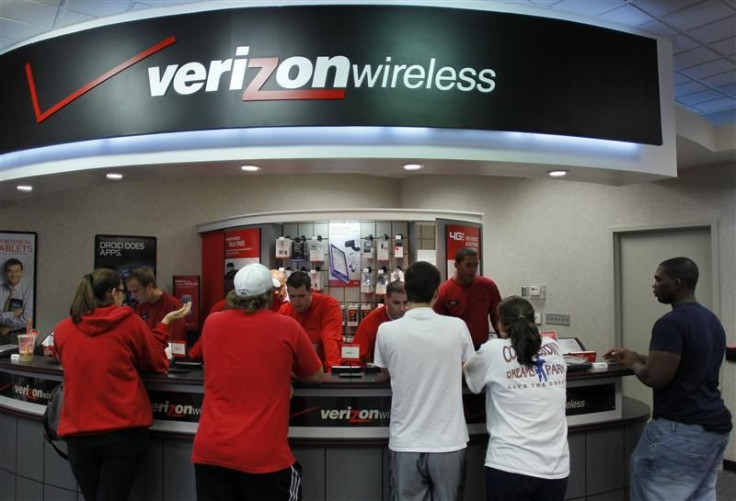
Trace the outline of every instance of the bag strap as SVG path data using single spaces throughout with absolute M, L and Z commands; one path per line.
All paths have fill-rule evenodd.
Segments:
M 49 421 L 49 406 L 53 400 L 58 398 L 59 393 L 63 394 L 63 382 L 52 390 L 52 395 L 43 414 L 42 423 L 44 430 L 44 437 L 48 443 L 52 446 L 56 453 L 64 459 L 68 461 L 68 454 L 61 450 L 54 442 L 52 438 L 55 434 L 50 428 Z
M 58 455 L 64 459 L 68 461 L 68 454 L 61 450 L 53 441 L 49 440 L 48 440 L 48 436 L 47 439 L 51 445 Z

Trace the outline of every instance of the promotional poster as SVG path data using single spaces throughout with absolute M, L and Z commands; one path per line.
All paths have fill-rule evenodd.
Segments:
M 13 344 L 13 337 L 34 325 L 35 281 L 37 233 L 9 232 L 0 232 L 0 264 L 2 268 L 2 282 L 0 286 L 0 344 Z
M 329 227 L 329 286 L 334 287 L 346 287 L 359 286 L 360 282 L 361 244 L 359 222 L 330 222 Z
M 447 278 L 452 277 L 455 273 L 455 256 L 458 250 L 465 247 L 477 249 L 478 253 L 479 261 L 482 262 L 482 256 L 480 242 L 480 227 L 477 226 L 451 224 L 446 226 L 446 240 Z
M 95 251 L 94 268 L 110 268 L 119 274 L 122 284 L 129 277 L 132 270 L 141 267 L 148 268 L 156 275 L 156 237 L 104 235 L 95 235 Z
M 250 228 L 228 231 L 225 234 L 225 265 L 226 273 L 229 271 L 236 271 L 249 264 L 260 262 L 260 228 Z

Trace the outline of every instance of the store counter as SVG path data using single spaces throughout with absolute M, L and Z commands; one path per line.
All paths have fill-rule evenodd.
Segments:
M 291 409 L 289 437 L 294 451 L 304 469 L 304 500 L 388 500 L 388 459 L 387 448 L 391 398 L 390 382 L 379 373 L 352 377 L 325 375 L 322 385 L 295 383 Z M 569 372 L 567 410 L 571 459 L 571 474 L 567 499 L 585 498 L 600 494 L 609 499 L 622 499 L 627 484 L 627 460 L 649 416 L 649 408 L 640 402 L 621 397 L 621 377 L 631 375 L 630 371 L 619 367 L 596 371 Z M 64 378 L 60 366 L 37 356 L 31 363 L 12 363 L 7 359 L 0 359 L 0 446 L 6 454 L 0 455 L 0 486 L 14 485 L 14 496 L 0 495 L 4 499 L 75 499 L 75 484 L 68 467 L 44 441 L 40 420 L 51 390 Z M 203 396 L 203 370 L 193 369 L 188 372 L 143 376 L 144 382 L 149 391 L 154 413 L 154 440 L 151 452 L 136 482 L 131 499 L 195 499 L 193 468 L 190 461 L 191 443 L 200 415 Z M 483 463 L 487 442 L 484 395 L 475 395 L 464 389 L 464 407 L 471 440 L 468 447 L 468 472 L 465 500 L 484 500 L 484 480 Z

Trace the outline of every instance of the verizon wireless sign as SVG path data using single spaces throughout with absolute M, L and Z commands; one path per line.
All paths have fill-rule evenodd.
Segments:
M 409 126 L 511 131 L 577 136 L 657 144 L 662 144 L 656 40 L 572 22 L 514 14 L 431 7 L 328 5 L 322 6 L 244 8 L 196 13 L 122 23 L 62 36 L 23 47 L 0 56 L 2 79 L 1 107 L 10 126 L 0 138 L 0 153 L 82 140 L 178 131 L 283 126 Z
M 235 58 L 212 60 L 207 65 L 194 61 L 182 65 L 174 64 L 164 67 L 156 66 L 148 68 L 150 95 L 154 97 L 164 96 L 171 90 L 180 95 L 188 95 L 199 92 L 239 91 L 245 89 L 242 95 L 242 101 L 279 100 L 302 100 L 345 99 L 347 87 L 371 89 L 375 88 L 436 89 L 442 91 L 451 91 L 491 93 L 495 87 L 495 72 L 491 68 L 479 69 L 468 67 L 457 69 L 451 66 L 437 67 L 437 58 L 430 58 L 428 64 L 391 64 L 391 57 L 387 56 L 384 64 L 354 64 L 347 56 L 318 56 L 313 60 L 303 56 L 291 56 L 282 61 L 277 57 L 265 57 L 245 58 L 250 52 L 250 46 L 240 46 L 235 49 Z M 248 67 L 257 71 L 246 88 L 245 79 Z M 264 85 L 271 79 L 279 90 L 264 90 Z

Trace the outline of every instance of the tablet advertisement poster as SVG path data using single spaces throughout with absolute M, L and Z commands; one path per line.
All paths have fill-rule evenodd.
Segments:
M 26 329 L 33 328 L 35 295 L 36 243 L 36 233 L 6 232 L 0 232 L 0 266 L 2 266 L 2 277 L 0 281 L 0 344 L 17 344 L 16 334 L 24 333 Z
M 360 263 L 361 255 L 360 222 L 330 222 L 329 227 L 329 283 L 329 287 L 347 287 L 360 286 Z

